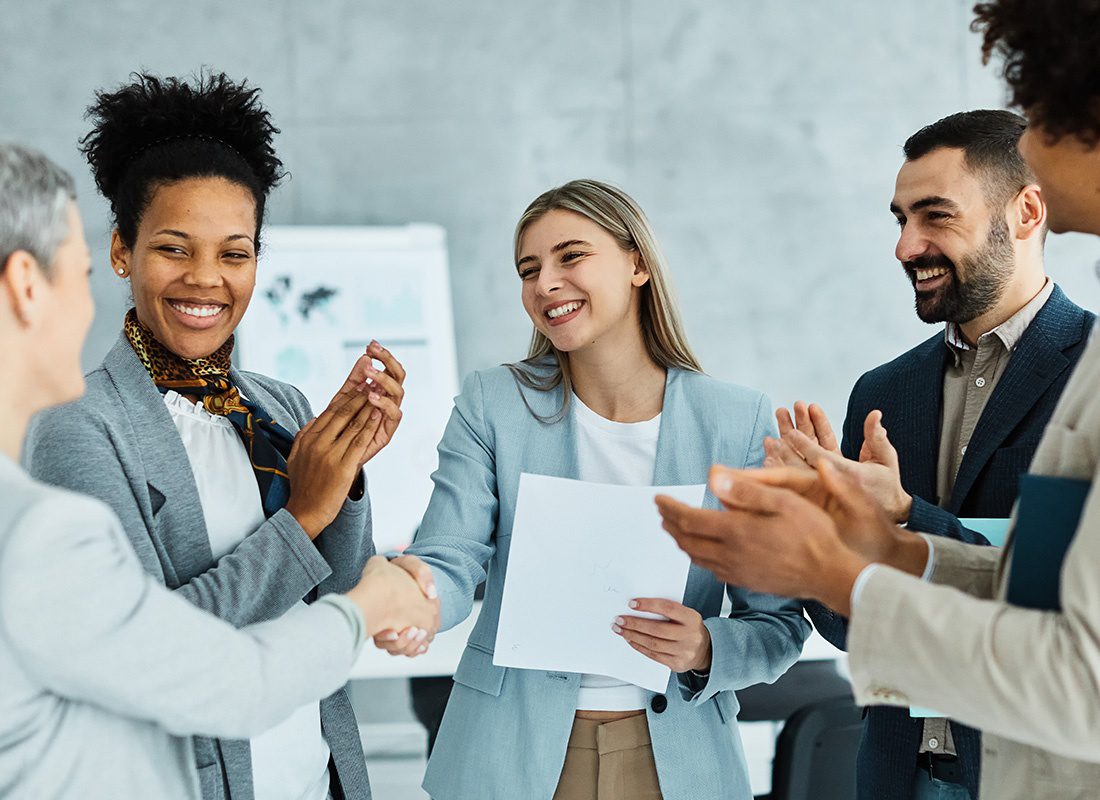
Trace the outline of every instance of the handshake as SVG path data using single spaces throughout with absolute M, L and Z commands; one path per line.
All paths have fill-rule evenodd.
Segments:
M 367 634 L 373 638 L 375 645 L 393 655 L 417 656 L 426 652 L 440 625 L 440 606 L 432 572 L 428 566 L 415 556 L 402 556 L 391 561 L 381 556 L 374 556 L 367 562 L 360 581 L 346 596 L 357 605 L 364 618 Z

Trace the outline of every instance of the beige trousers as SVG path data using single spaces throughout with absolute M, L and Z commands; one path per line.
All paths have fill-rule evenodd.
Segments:
M 613 722 L 601 722 L 583 719 L 575 719 L 568 745 L 565 762 L 553 800 L 662 800 L 646 717 L 642 714 Z

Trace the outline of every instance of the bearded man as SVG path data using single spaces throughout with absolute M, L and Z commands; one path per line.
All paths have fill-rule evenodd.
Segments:
M 891 441 L 898 454 L 893 471 L 878 470 L 875 496 L 896 522 L 915 530 L 979 544 L 989 544 L 980 534 L 965 527 L 958 518 L 1008 518 L 1017 496 L 1018 486 L 1065 385 L 1087 342 L 1095 317 L 1072 303 L 1044 273 L 1043 253 L 1047 212 L 1040 187 L 1016 148 L 1027 121 L 1009 111 L 972 111 L 951 115 L 918 131 L 907 141 L 890 208 L 901 228 L 895 254 L 915 288 L 917 316 L 926 323 L 946 323 L 943 331 L 894 360 L 863 375 L 851 393 L 840 452 L 872 469 L 892 460 Z M 886 800 L 977 798 L 981 745 L 979 732 L 943 718 L 912 718 L 906 709 L 881 706 L 867 712 L 857 768 L 859 797 Z M 793 421 L 784 409 L 778 414 L 784 442 L 769 442 L 770 463 L 789 460 L 792 450 L 810 456 L 804 433 L 825 449 L 838 448 L 822 410 L 797 404 Z M 839 647 L 846 647 L 847 619 L 819 605 L 807 603 L 809 614 L 822 634 Z

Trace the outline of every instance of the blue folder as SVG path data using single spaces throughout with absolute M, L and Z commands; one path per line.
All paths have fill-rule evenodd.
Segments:
M 1061 568 L 1067 551 L 1077 531 L 1083 509 L 1092 484 L 1085 480 L 1026 474 L 1021 477 L 1020 494 L 1013 540 L 1012 561 L 1005 598 L 1010 604 L 1034 609 L 1061 611 L 1060 592 Z

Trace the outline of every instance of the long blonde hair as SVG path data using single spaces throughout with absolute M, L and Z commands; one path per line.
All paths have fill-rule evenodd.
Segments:
M 529 205 L 517 223 L 514 238 L 515 260 L 519 258 L 520 241 L 527 228 L 550 211 L 563 210 L 578 214 L 592 221 L 614 237 L 624 252 L 638 252 L 640 265 L 649 275 L 649 279 L 641 288 L 640 312 L 643 339 L 647 353 L 659 366 L 698 372 L 702 370 L 685 336 L 664 259 L 649 221 L 635 201 L 617 187 L 595 180 L 584 179 L 572 181 L 542 194 Z M 535 328 L 526 360 L 507 365 L 520 385 L 540 391 L 550 391 L 562 385 L 563 399 L 558 412 L 550 417 L 542 417 L 527 407 L 541 422 L 552 423 L 564 419 L 572 392 L 568 354 L 557 350 L 548 338 Z M 554 355 L 556 363 L 549 374 L 536 367 L 550 355 Z

